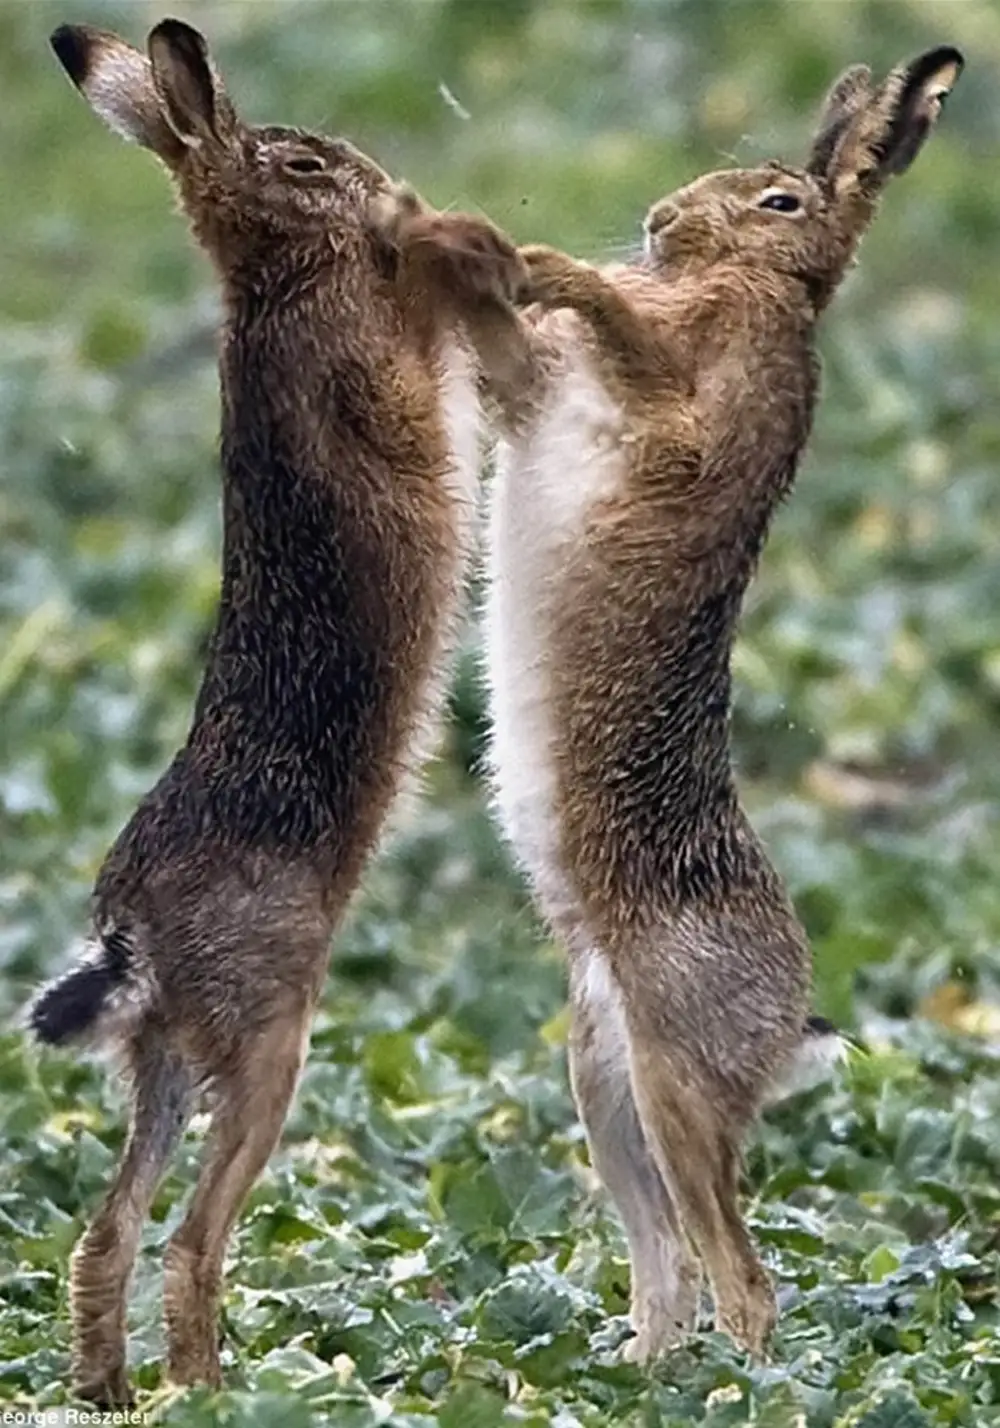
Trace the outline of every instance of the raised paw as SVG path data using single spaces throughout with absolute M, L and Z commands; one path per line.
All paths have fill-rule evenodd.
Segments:
M 369 205 L 368 220 L 372 230 L 393 247 L 404 247 L 411 226 L 415 220 L 428 212 L 420 197 L 408 184 L 392 184 L 375 196 Z
M 526 281 L 520 298 L 523 303 L 535 303 L 552 308 L 577 306 L 582 289 L 586 286 L 591 270 L 558 250 L 545 245 L 528 245 L 520 249 L 520 256 L 526 271 Z
M 517 248 L 486 219 L 459 213 L 439 213 L 415 219 L 409 230 L 409 241 L 431 255 L 436 263 L 448 270 L 450 278 L 471 296 L 490 297 L 505 302 L 513 302 L 519 298 L 526 279 L 525 270 Z
M 509 303 L 519 299 L 526 280 L 525 268 L 516 246 L 485 218 L 461 213 L 443 213 L 427 208 L 412 190 L 397 184 L 374 200 L 371 212 L 372 225 L 399 252 L 429 263 L 450 286 L 467 297 L 488 297 Z

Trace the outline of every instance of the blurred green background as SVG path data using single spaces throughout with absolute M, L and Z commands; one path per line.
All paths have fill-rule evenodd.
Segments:
M 750 1161 L 756 1224 L 783 1289 L 782 1369 L 749 1375 L 711 1346 L 653 1386 L 606 1355 L 627 1303 L 622 1239 L 615 1220 L 585 1194 L 585 1154 L 565 1083 L 562 956 L 547 943 L 489 819 L 477 769 L 485 727 L 471 620 L 429 794 L 373 870 L 337 947 L 308 1069 L 283 1143 L 240 1224 L 226 1315 L 231 1396 L 173 1407 L 170 1423 L 474 1428 L 755 1422 L 893 1428 L 998 1423 L 999 1192 L 1000 782 L 1000 9 L 995 0 L 339 0 L 335 3 L 0 0 L 0 1016 L 8 1019 L 84 928 L 88 890 L 106 846 L 184 736 L 216 598 L 219 533 L 212 283 L 152 158 L 108 133 L 66 82 L 45 43 L 56 23 L 83 20 L 141 38 L 168 11 L 206 31 L 244 115 L 344 132 L 438 204 L 482 209 L 521 240 L 547 240 L 591 259 L 626 253 L 652 200 L 710 166 L 804 154 L 820 98 L 841 67 L 864 59 L 880 70 L 942 40 L 961 46 L 969 64 L 940 128 L 911 173 L 894 185 L 853 275 L 824 323 L 825 394 L 795 496 L 781 512 L 753 590 L 736 655 L 736 753 L 747 800 L 794 894 L 816 948 L 818 1009 L 870 1034 L 883 1053 L 764 1126 Z M 66 1254 L 122 1140 L 121 1093 L 84 1061 L 30 1052 L 13 1028 L 0 1041 L 0 1398 L 66 1399 Z M 142 1389 L 159 1384 L 155 1266 L 194 1170 L 194 1137 L 158 1197 L 137 1279 L 134 1350 Z
M 823 333 L 827 383 L 814 441 L 793 500 L 781 515 L 751 599 L 737 658 L 737 753 L 748 795 L 815 938 L 823 1008 L 850 1017 L 853 968 L 911 946 L 920 954 L 991 948 L 1000 929 L 1000 857 L 994 824 L 1000 703 L 1000 276 L 996 158 L 1000 127 L 1000 7 L 988 0 L 742 0 L 628 4 L 621 0 L 379 0 L 204 2 L 172 7 L 207 31 L 245 115 L 346 133 L 439 204 L 480 208 L 522 240 L 547 240 L 594 259 L 627 251 L 649 202 L 708 166 L 803 154 L 820 96 L 842 66 L 863 58 L 879 70 L 941 39 L 960 45 L 969 63 L 943 124 L 914 170 L 895 186 Z M 184 733 L 216 591 L 218 527 L 212 278 L 174 210 L 165 177 L 146 153 L 115 140 L 75 95 L 47 50 L 47 32 L 65 18 L 117 28 L 139 43 L 163 5 L 9 0 L 0 7 L 3 140 L 0 162 L 0 512 L 0 841 L 0 953 L 10 1002 L 59 955 L 80 923 L 89 882 L 105 844 Z M 456 682 L 451 760 L 472 769 L 482 734 L 481 705 L 469 656 Z M 442 803 L 459 822 L 482 804 L 470 779 L 441 770 Z M 480 895 L 473 875 L 451 893 L 456 920 Z

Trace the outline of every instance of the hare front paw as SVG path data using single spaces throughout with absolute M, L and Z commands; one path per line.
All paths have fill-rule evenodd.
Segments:
M 508 303 L 518 300 L 526 280 L 525 268 L 516 246 L 485 218 L 461 213 L 442 213 L 426 207 L 413 190 L 404 185 L 393 185 L 373 201 L 370 220 L 376 232 L 396 251 L 429 263 L 448 280 L 449 286 L 470 298 L 489 297 Z
M 586 285 L 589 271 L 585 266 L 557 250 L 546 245 L 529 245 L 521 248 L 520 255 L 527 272 L 527 281 L 521 296 L 522 303 L 536 303 L 549 308 L 577 306 L 582 288 Z
M 404 247 L 409 233 L 415 221 L 429 213 L 416 191 L 406 184 L 394 183 L 375 196 L 369 205 L 368 218 L 371 229 L 381 238 L 392 246 L 398 248 Z
M 455 278 L 465 290 L 475 296 L 493 298 L 509 304 L 519 300 L 528 277 L 517 247 L 486 219 L 459 213 L 439 213 L 422 219 L 420 227 L 420 241 L 436 248 L 438 257 L 454 270 Z

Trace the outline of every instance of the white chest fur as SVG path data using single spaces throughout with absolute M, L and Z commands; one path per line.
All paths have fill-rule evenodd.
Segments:
M 556 854 L 554 749 L 560 736 L 552 717 L 549 679 L 559 652 L 550 648 L 551 613 L 560 599 L 560 579 L 567 551 L 581 541 L 593 504 L 616 490 L 623 468 L 624 417 L 604 387 L 586 351 L 569 342 L 561 371 L 553 376 L 543 408 L 526 432 L 500 446 L 491 503 L 486 643 L 493 726 L 492 758 L 496 800 L 505 832 L 551 915 L 562 900 Z

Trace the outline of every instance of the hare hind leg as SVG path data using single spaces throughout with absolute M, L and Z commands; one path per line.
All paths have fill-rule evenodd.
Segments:
M 701 1276 L 700 1266 L 692 1253 L 676 1208 L 646 1142 L 632 1093 L 627 1032 L 617 990 L 598 952 L 589 952 L 574 966 L 572 991 L 573 1023 L 569 1049 L 571 1084 L 590 1149 L 593 1166 L 612 1198 L 625 1228 L 631 1264 L 631 1320 L 636 1336 L 625 1347 L 626 1358 L 645 1362 L 679 1341 L 695 1327 Z
M 633 1028 L 631 1039 L 632 1080 L 640 1118 L 657 1165 L 669 1186 L 683 1222 L 707 1270 L 715 1305 L 715 1326 L 755 1356 L 763 1356 L 777 1314 L 774 1290 L 741 1215 L 738 1200 L 744 1123 L 734 1124 L 722 1109 L 723 1101 L 708 1078 L 698 1083 L 687 1066 L 683 1071 L 671 1065 L 671 1049 L 660 1039 L 641 1040 Z
M 129 1403 L 130 1395 L 126 1369 L 127 1291 L 144 1223 L 157 1187 L 191 1114 L 191 1085 L 184 1063 L 168 1046 L 161 1030 L 146 1023 L 131 1047 L 129 1057 L 132 1080 L 132 1106 L 129 1136 L 117 1175 L 99 1211 L 74 1250 L 71 1263 L 70 1291 L 73 1332 L 72 1375 L 74 1391 L 83 1399 L 111 1407 Z
M 164 1302 L 169 1378 L 177 1384 L 204 1382 L 217 1387 L 221 1382 L 218 1315 L 225 1250 L 239 1210 L 278 1142 L 304 1059 L 312 1013 L 311 1003 L 290 1008 L 247 1039 L 239 1061 L 216 1083 L 214 1107 L 201 1172 L 187 1215 L 169 1243 L 165 1258 Z

